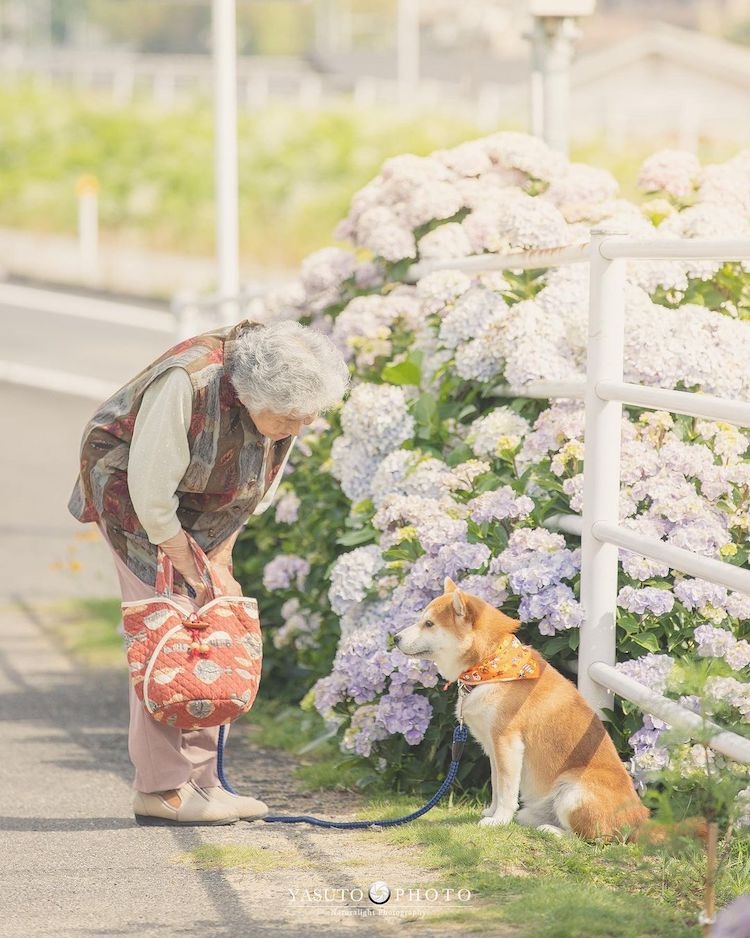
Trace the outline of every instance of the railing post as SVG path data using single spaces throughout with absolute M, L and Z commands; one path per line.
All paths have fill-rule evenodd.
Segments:
M 590 250 L 590 305 L 588 334 L 583 507 L 581 600 L 584 611 L 584 620 L 580 632 L 578 687 L 585 699 L 598 711 L 612 707 L 613 695 L 591 679 L 588 667 L 597 660 L 613 666 L 615 662 L 615 621 L 618 563 L 618 547 L 598 541 L 593 535 L 592 526 L 597 521 L 618 522 L 622 404 L 616 401 L 605 401 L 596 394 L 598 381 L 623 381 L 625 280 L 625 259 L 608 260 L 599 252 L 602 241 L 614 232 L 592 230 Z
M 199 332 L 199 308 L 195 296 L 186 292 L 182 292 L 173 296 L 171 306 L 175 321 L 175 341 L 180 342 L 195 335 Z

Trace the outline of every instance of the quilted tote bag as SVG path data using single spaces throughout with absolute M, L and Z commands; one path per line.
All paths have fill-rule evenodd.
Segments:
M 168 725 L 189 730 L 229 723 L 250 709 L 257 695 L 262 663 L 262 640 L 256 599 L 246 597 L 220 596 L 205 555 L 196 542 L 190 539 L 198 568 L 205 581 L 210 582 L 214 598 L 189 615 L 172 599 L 173 567 L 168 557 L 159 549 L 157 566 L 156 595 L 149 599 L 123 602 L 122 613 L 130 676 L 135 692 L 153 718 Z

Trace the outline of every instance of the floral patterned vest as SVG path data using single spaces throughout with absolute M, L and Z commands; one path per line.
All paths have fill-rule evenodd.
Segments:
M 176 493 L 180 502 L 177 515 L 180 522 L 206 552 L 223 541 L 246 522 L 274 479 L 292 442 L 290 436 L 271 445 L 264 478 L 261 477 L 266 439 L 258 430 L 238 398 L 227 372 L 239 337 L 262 326 L 246 321 L 192 338 L 170 349 L 102 404 L 85 428 L 81 445 L 80 472 L 68 506 L 74 517 L 83 522 L 99 522 L 109 542 L 131 571 L 145 583 L 155 583 L 157 551 L 137 518 L 129 494 L 127 480 L 129 448 L 142 398 L 149 385 L 169 368 L 181 367 L 189 374 L 193 390 L 192 417 L 188 433 L 191 460 Z

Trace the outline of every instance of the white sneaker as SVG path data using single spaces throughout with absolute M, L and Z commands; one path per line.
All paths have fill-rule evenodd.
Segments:
M 223 806 L 227 809 L 232 810 L 238 815 L 241 820 L 251 820 L 263 818 L 269 813 L 269 808 L 263 801 L 247 796 L 235 795 L 218 786 L 203 789 L 212 801 Z
M 188 782 L 178 790 L 181 803 L 179 808 L 172 807 L 159 793 L 151 793 L 135 792 L 133 805 L 136 822 L 141 825 L 157 826 L 178 825 L 186 826 L 221 825 L 236 823 L 241 815 L 228 803 L 210 798 L 206 792 L 192 782 Z

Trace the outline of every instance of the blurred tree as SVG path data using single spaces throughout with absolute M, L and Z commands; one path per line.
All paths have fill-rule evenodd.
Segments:
M 303 0 L 255 0 L 255 2 L 245 2 L 239 1 L 237 9 L 237 22 L 238 50 L 240 54 L 285 55 L 304 55 L 311 47 L 314 37 L 312 4 Z
M 140 52 L 153 53 L 198 53 L 210 51 L 210 39 L 211 5 L 209 1 L 179 0 L 128 0 L 127 4 L 120 0 L 90 0 L 86 3 L 89 20 L 100 27 L 114 43 L 126 45 Z
M 84 16 L 88 0 L 49 0 L 49 24 L 50 38 L 53 44 L 67 44 L 75 30 L 75 26 Z
M 51 0 L 59 5 L 73 3 L 85 9 L 90 23 L 100 28 L 113 43 L 126 45 L 134 50 L 147 53 L 208 53 L 211 43 L 211 0 L 128 0 L 127 4 L 119 0 Z M 313 0 L 237 0 L 238 49 L 241 54 L 302 55 L 310 48 L 313 36 Z

